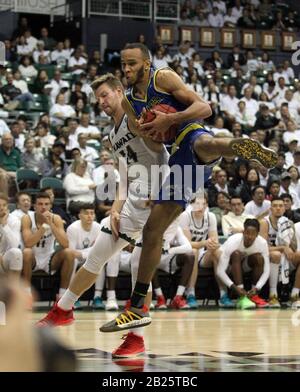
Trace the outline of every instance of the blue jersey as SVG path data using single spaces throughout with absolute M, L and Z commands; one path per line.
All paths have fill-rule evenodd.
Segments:
M 134 111 L 137 117 L 139 117 L 144 107 L 148 111 L 156 105 L 161 104 L 166 104 L 173 107 L 178 111 L 183 111 L 189 106 L 180 102 L 171 94 L 161 91 L 157 88 L 155 80 L 157 74 L 160 69 L 155 69 L 151 67 L 149 80 L 145 98 L 141 99 L 134 96 L 133 88 L 128 89 L 125 94 L 126 99 L 127 99 Z M 197 120 L 190 120 L 183 123 L 179 125 L 176 137 L 190 124 L 201 124 L 201 119 Z
M 210 131 L 206 130 L 200 120 L 189 120 L 179 125 L 174 145 L 174 150 L 169 160 L 170 174 L 163 185 L 161 189 L 156 203 L 162 203 L 166 201 L 173 201 L 178 204 L 184 209 L 187 203 L 200 188 L 204 188 L 204 184 L 207 180 L 211 171 L 209 165 L 205 164 L 199 160 L 194 150 L 194 144 L 195 140 L 205 134 L 211 134 Z M 158 104 L 166 104 L 172 106 L 178 111 L 184 111 L 188 106 L 178 101 L 173 95 L 159 90 L 156 85 L 155 80 L 158 70 L 151 68 L 149 80 L 145 98 L 141 99 L 134 96 L 132 87 L 126 91 L 125 97 L 133 109 L 138 118 L 141 114 L 144 107 L 147 111 Z M 175 168 L 180 168 L 183 176 L 176 176 L 171 170 Z

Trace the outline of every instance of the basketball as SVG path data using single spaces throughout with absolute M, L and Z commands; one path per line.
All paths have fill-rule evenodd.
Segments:
M 155 141 L 160 142 L 164 142 L 171 141 L 175 138 L 176 134 L 178 128 L 177 125 L 172 125 L 168 130 L 168 131 L 163 134 L 162 134 L 155 138 Z M 167 104 L 157 104 L 151 109 L 158 111 L 168 114 L 169 113 L 174 113 L 178 111 L 173 107 Z M 156 117 L 154 113 L 151 110 L 147 111 L 146 116 L 144 120 L 144 123 L 148 123 L 153 121 Z

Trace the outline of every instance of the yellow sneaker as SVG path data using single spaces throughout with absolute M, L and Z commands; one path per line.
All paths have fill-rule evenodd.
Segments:
M 269 307 L 272 308 L 280 308 L 281 306 L 279 300 L 278 302 L 278 297 L 275 295 L 273 295 L 269 297 Z

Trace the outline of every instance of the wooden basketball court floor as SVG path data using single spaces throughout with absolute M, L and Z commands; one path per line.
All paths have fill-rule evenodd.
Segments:
M 116 312 L 107 312 L 77 311 L 75 315 L 76 319 L 75 323 L 70 326 L 56 328 L 56 332 L 64 342 L 76 352 L 79 371 L 106 372 L 136 371 L 155 372 L 212 372 L 216 371 L 245 372 L 259 371 L 268 372 L 289 372 L 300 371 L 300 310 L 280 309 L 224 310 L 216 309 L 211 310 L 181 311 L 158 311 L 152 312 L 153 321 L 150 326 L 145 327 L 145 340 L 147 351 L 145 355 L 130 359 L 112 359 L 111 352 L 122 342 L 121 338 L 124 333 L 99 333 L 99 326 L 113 318 Z M 41 318 L 46 312 L 34 312 L 33 317 L 34 321 Z

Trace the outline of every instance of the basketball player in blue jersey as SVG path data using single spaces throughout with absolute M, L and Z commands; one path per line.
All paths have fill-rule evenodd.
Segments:
M 170 156 L 169 163 L 172 173 L 172 167 L 176 165 L 183 169 L 188 166 L 192 167 L 192 173 L 188 186 L 192 192 L 197 192 L 195 177 L 197 166 L 204 165 L 204 175 L 208 177 L 207 167 L 213 164 L 223 156 L 227 158 L 238 156 L 248 160 L 252 159 L 258 161 L 266 167 L 274 167 L 278 159 L 275 152 L 264 147 L 254 140 L 241 138 L 237 139 L 214 138 L 210 132 L 203 127 L 201 120 L 211 115 L 211 109 L 208 103 L 193 91 L 188 88 L 174 71 L 168 68 L 156 70 L 152 67 L 148 49 L 145 45 L 137 43 L 127 44 L 121 54 L 121 63 L 129 88 L 125 94 L 122 104 L 130 122 L 137 124 L 140 132 L 154 140 L 159 140 L 169 129 L 173 124 L 178 127 L 175 143 L 177 150 Z M 131 307 L 100 328 L 101 332 L 112 332 L 148 325 L 151 321 L 148 310 L 144 305 L 144 301 L 150 282 L 160 260 L 163 235 L 166 229 L 183 210 L 188 202 L 184 194 L 178 201 L 178 188 L 182 194 L 187 185 L 184 178 L 178 181 L 172 175 L 168 183 L 168 200 L 164 197 L 166 188 L 162 187 L 160 194 L 143 230 L 143 245 L 136 284 L 131 297 Z M 158 104 L 167 104 L 176 109 L 175 113 L 164 113 L 154 110 L 155 118 L 151 123 L 144 123 L 146 111 Z

